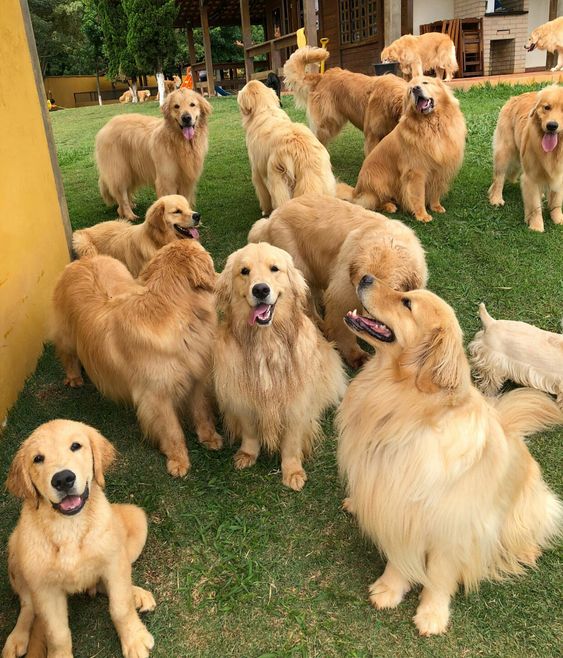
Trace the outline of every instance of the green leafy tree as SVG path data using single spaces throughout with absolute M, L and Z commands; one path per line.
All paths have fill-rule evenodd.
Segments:
M 160 103 L 164 102 L 165 94 L 163 70 L 166 60 L 175 54 L 177 48 L 177 44 L 174 32 L 174 23 L 177 13 L 177 8 L 174 0 L 122 0 L 127 19 L 127 43 L 128 49 L 134 57 L 137 67 L 144 72 L 155 72 L 158 86 Z
M 96 6 L 94 0 L 85 0 L 82 18 L 82 31 L 86 40 L 90 47 L 94 61 L 96 80 L 96 87 L 99 105 L 102 106 L 102 100 L 100 88 L 100 69 L 105 65 L 105 61 L 103 35 Z

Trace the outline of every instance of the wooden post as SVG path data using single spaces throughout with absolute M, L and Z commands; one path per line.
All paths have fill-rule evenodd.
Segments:
M 315 0 L 303 0 L 303 10 L 305 35 L 307 40 L 307 44 L 311 46 L 318 46 L 317 27 L 317 22 L 315 6 Z
M 244 47 L 244 54 L 245 68 L 246 82 L 250 81 L 254 72 L 254 63 L 252 58 L 247 55 L 246 49 L 252 45 L 251 32 L 250 12 L 249 7 L 249 0 L 240 0 L 241 26 L 242 35 Z
M 200 13 L 203 39 L 208 88 L 209 96 L 215 96 L 215 86 L 212 56 L 210 37 L 208 14 L 207 0 L 200 0 Z
M 197 88 L 196 85 L 199 80 L 199 76 L 198 72 L 194 70 L 194 67 L 197 62 L 193 32 L 193 28 L 190 23 L 186 29 L 187 35 L 188 47 L 190 64 L 191 68 L 191 72 L 194 84 L 194 89 Z

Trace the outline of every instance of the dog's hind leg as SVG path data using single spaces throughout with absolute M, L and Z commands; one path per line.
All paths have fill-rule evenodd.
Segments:
M 558 57 L 556 66 L 551 69 L 552 72 L 563 70 L 563 50 L 557 50 L 556 49 L 555 54 L 556 52 Z
M 115 191 L 115 194 L 118 205 L 118 215 L 127 219 L 131 221 L 138 219 L 138 217 L 133 211 L 129 194 L 129 190 L 126 189 L 126 187 L 121 187 Z
M 155 395 L 151 393 L 144 392 L 139 398 L 134 400 L 139 422 L 144 433 L 156 442 L 160 450 L 167 457 L 167 471 L 174 477 L 181 477 L 186 475 L 190 467 L 190 462 L 184 434 L 172 401 L 167 397 Z
M 73 388 L 77 388 L 83 386 L 84 382 L 82 375 L 81 365 L 78 357 L 74 349 L 68 344 L 63 344 L 67 341 L 55 339 L 57 355 L 62 364 L 65 371 L 65 375 L 64 384 Z
M 514 177 L 514 171 L 518 169 L 515 164 L 518 160 L 518 154 L 513 137 L 506 135 L 501 139 L 499 135 L 499 128 L 498 125 L 494 135 L 493 146 L 494 153 L 493 156 L 494 161 L 493 166 L 493 180 L 488 192 L 488 196 L 490 204 L 496 206 L 504 206 L 503 191 L 505 180 L 508 175 L 512 180 Z
M 256 193 L 263 216 L 268 216 L 272 211 L 272 200 L 268 189 L 261 176 L 258 172 L 252 171 L 252 180 Z
M 220 450 L 223 446 L 223 438 L 216 432 L 214 416 L 210 399 L 210 394 L 207 387 L 200 383 L 196 383 L 188 397 L 188 403 L 198 439 L 203 446 L 210 450 Z

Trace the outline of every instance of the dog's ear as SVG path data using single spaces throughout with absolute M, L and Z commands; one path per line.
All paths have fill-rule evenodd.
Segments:
M 100 432 L 89 426 L 84 426 L 89 439 L 92 453 L 93 463 L 94 478 L 98 485 L 103 489 L 105 486 L 105 478 L 104 476 L 106 471 L 116 459 L 117 452 L 113 445 Z
M 292 255 L 287 254 L 287 275 L 298 304 L 304 309 L 307 304 L 307 297 L 309 289 L 304 277 L 300 270 L 295 265 L 291 256 Z
M 458 390 L 469 381 L 469 368 L 463 348 L 462 336 L 461 331 L 457 331 L 452 328 L 439 327 L 430 332 L 420 346 L 409 355 L 407 364 L 416 368 L 415 383 L 419 390 L 426 393 L 433 393 L 443 389 L 453 392 Z
M 163 228 L 164 224 L 163 218 L 164 218 L 165 207 L 165 203 L 162 197 L 152 204 L 149 208 L 146 213 L 145 220 L 147 223 L 159 228 Z
M 243 93 L 237 96 L 237 101 L 242 114 L 246 116 L 251 114 L 255 108 L 256 103 L 255 100 L 255 95 L 253 90 L 246 88 Z
M 200 95 L 198 99 L 199 105 L 202 115 L 206 118 L 211 114 L 213 110 L 212 105 L 202 96 L 204 95 Z
M 220 311 L 226 312 L 229 308 L 233 292 L 233 275 L 234 253 L 227 260 L 224 268 L 222 272 L 216 279 L 215 291 L 217 306 Z
M 6 487 L 9 492 L 17 498 L 26 499 L 37 499 L 38 495 L 32 481 L 29 473 L 28 456 L 28 451 L 25 444 L 20 447 L 13 460 L 8 475 L 6 483 Z
M 203 249 L 198 249 L 189 255 L 190 266 L 187 273 L 187 277 L 190 287 L 196 289 L 200 289 L 208 291 L 214 291 L 217 277 L 214 267 L 213 261 L 209 253 Z

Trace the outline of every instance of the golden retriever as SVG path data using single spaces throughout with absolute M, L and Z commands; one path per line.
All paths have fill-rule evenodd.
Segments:
M 302 275 L 295 267 L 289 254 L 266 243 L 248 245 L 229 256 L 224 270 L 218 278 L 216 291 L 218 308 L 222 316 L 214 349 L 214 379 L 217 398 L 230 437 L 242 439 L 242 443 L 234 458 L 235 469 L 243 469 L 255 464 L 261 449 L 281 453 L 281 467 L 283 483 L 295 491 L 302 490 L 307 478 L 301 462 L 310 453 L 321 432 L 320 419 L 326 409 L 338 403 L 344 393 L 346 380 L 341 361 L 333 346 L 327 342 L 305 312 L 307 287 Z
M 484 304 L 480 304 L 480 316 L 483 327 L 475 336 L 469 347 L 474 373 L 482 391 L 488 395 L 496 395 L 506 380 L 510 380 L 518 384 L 538 389 L 556 395 L 559 403 L 563 406 L 563 335 L 542 330 L 524 322 L 505 320 L 496 320 L 490 316 Z
M 448 190 L 451 182 L 462 165 L 465 147 L 466 125 L 457 100 L 445 84 L 435 78 L 422 77 L 413 79 L 409 84 L 404 99 L 404 113 L 396 128 L 379 142 L 366 158 L 362 166 L 355 189 L 340 183 L 337 192 L 340 197 L 371 209 L 382 209 L 393 213 L 397 209 L 395 203 L 414 215 L 417 220 L 427 222 L 433 219 L 426 209 L 427 203 L 434 212 L 444 213 L 445 209 L 441 204 L 441 198 Z
M 198 225 L 200 220 L 200 214 L 192 210 L 185 197 L 178 195 L 167 195 L 154 202 L 147 211 L 145 221 L 138 225 L 132 224 L 127 220 L 115 220 L 100 223 L 92 227 L 73 232 L 73 249 L 80 258 L 104 254 L 119 260 L 125 264 L 133 276 L 137 277 L 143 268 L 162 246 L 179 239 L 199 239 Z
M 309 126 L 321 143 L 325 145 L 338 134 L 348 121 L 364 132 L 365 140 L 364 148 L 366 156 L 376 144 L 396 126 L 402 113 L 403 100 L 407 85 L 403 79 L 393 75 L 369 76 L 336 67 L 328 70 L 323 74 L 308 71 L 309 67 L 326 60 L 329 56 L 329 52 L 322 48 L 306 46 L 295 51 L 284 65 L 285 85 L 294 92 L 296 106 L 307 111 Z
M 425 72 L 434 71 L 437 78 L 448 81 L 452 79 L 458 68 L 454 43 L 448 35 L 436 32 L 432 32 L 416 36 L 407 34 L 394 41 L 381 52 L 381 62 L 398 62 L 402 72 L 408 79 L 423 76 Z
M 544 190 L 548 190 L 548 205 L 551 218 L 555 224 L 563 224 L 562 204 L 563 200 L 563 149 L 559 137 L 563 129 L 563 87 L 555 85 L 544 88 L 538 92 L 528 92 L 511 98 L 501 109 L 493 139 L 493 156 L 494 164 L 493 181 L 488 192 L 490 204 L 497 206 L 504 206 L 503 189 L 506 176 L 515 181 L 520 168 L 522 172 L 520 181 L 524 207 L 524 219 L 531 230 L 543 232 L 542 197 Z
M 139 507 L 129 504 L 110 504 L 104 494 L 104 473 L 116 457 L 112 444 L 91 426 L 68 420 L 54 420 L 40 426 L 23 443 L 12 462 L 7 481 L 7 488 L 15 496 L 24 500 L 18 523 L 8 542 L 8 568 L 11 585 L 20 598 L 20 612 L 16 625 L 6 641 L 2 654 L 3 658 L 14 658 L 25 655 L 72 658 L 72 643 L 67 611 L 67 595 L 86 591 L 95 592 L 98 586 L 108 594 L 111 616 L 121 642 L 123 657 L 128 658 L 147 658 L 154 644 L 153 638 L 141 621 L 135 608 L 145 611 L 153 610 L 156 604 L 151 593 L 132 584 L 131 565 L 141 553 L 147 537 L 147 522 L 145 514 Z
M 211 257 L 195 239 L 173 242 L 159 250 L 136 281 L 121 262 L 107 256 L 99 256 L 75 261 L 66 267 L 55 288 L 54 297 L 55 320 L 54 343 L 66 374 L 66 383 L 73 387 L 82 386 L 81 364 L 96 387 L 109 398 L 133 404 L 143 433 L 155 441 L 167 460 L 167 470 L 173 476 L 184 476 L 191 467 L 179 413 L 187 405 L 200 443 L 212 450 L 221 449 L 222 439 L 216 432 L 210 397 L 211 354 L 216 330 L 213 289 L 216 277 Z
M 143 103 L 149 100 L 151 95 L 149 90 L 139 90 L 137 94 L 138 99 L 139 103 Z
M 187 198 L 191 206 L 195 206 L 195 188 L 202 171 L 208 148 L 208 117 L 212 110 L 211 105 L 202 96 L 191 90 L 181 89 L 168 95 L 162 107 L 164 119 L 138 114 L 126 114 L 114 117 L 96 135 L 95 155 L 99 173 L 99 188 L 103 199 L 109 205 L 117 202 L 119 216 L 132 220 L 137 218 L 132 209 L 132 196 L 135 190 L 144 185 L 155 185 L 157 197 L 173 194 L 181 194 Z
M 132 103 L 133 98 L 133 94 L 131 90 L 126 90 L 119 98 L 119 103 L 123 104 L 126 103 Z
M 544 393 L 527 389 L 515 390 L 497 399 L 487 399 L 472 385 L 469 367 L 463 348 L 462 332 L 451 307 L 430 291 L 397 292 L 367 274 L 360 281 L 357 291 L 367 315 L 348 314 L 346 321 L 352 331 L 375 347 L 376 355 L 351 383 L 338 414 L 339 431 L 338 464 L 348 488 L 347 508 L 355 514 L 361 530 L 375 542 L 388 561 L 384 573 L 370 587 L 370 602 L 379 609 L 396 607 L 414 584 L 423 585 L 414 622 L 422 636 L 445 633 L 449 619 L 449 602 L 461 583 L 467 590 L 476 589 L 480 581 L 523 572 L 524 565 L 533 565 L 559 531 L 563 506 L 541 478 L 540 470 L 527 448 L 523 437 L 563 421 L 563 411 Z
M 287 115 L 279 106 L 279 100 L 275 91 L 255 80 L 246 84 L 238 94 L 237 99 L 242 118 L 242 124 L 246 134 L 246 141 L 252 174 L 252 179 L 263 215 L 268 215 L 271 211 L 290 199 L 308 192 L 315 192 L 334 195 L 336 186 L 328 152 L 307 127 L 298 123 L 293 123 Z
M 369 356 L 359 347 L 354 336 L 344 325 L 343 318 L 347 313 L 360 305 L 355 289 L 360 277 L 367 271 L 372 272 L 393 288 L 405 291 L 426 286 L 428 275 L 424 251 L 414 232 L 398 220 L 392 220 L 336 198 L 318 195 L 304 195 L 288 202 L 273 212 L 271 216 L 257 221 L 249 232 L 248 242 L 266 241 L 290 253 L 296 266 L 303 274 L 310 288 L 313 298 L 324 303 L 324 319 L 320 324 L 328 340 L 334 340 L 342 356 L 351 367 L 359 368 Z
M 563 70 L 563 17 L 559 17 L 536 28 L 532 31 L 525 48 L 530 52 L 536 48 L 557 54 L 557 64 L 550 70 L 553 72 Z

